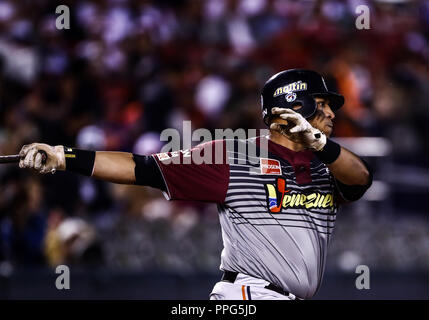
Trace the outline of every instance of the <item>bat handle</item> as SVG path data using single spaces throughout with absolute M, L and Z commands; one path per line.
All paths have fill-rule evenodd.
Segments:
M 12 155 L 0 156 L 0 164 L 13 163 L 18 163 L 21 159 L 21 158 L 19 154 L 14 154 L 16 155 Z M 46 152 L 42 150 L 39 151 L 39 152 L 42 156 L 42 164 L 46 164 L 48 157 Z
M 0 156 L 0 163 L 15 163 L 20 161 L 20 156 L 18 155 L 9 155 L 7 156 Z

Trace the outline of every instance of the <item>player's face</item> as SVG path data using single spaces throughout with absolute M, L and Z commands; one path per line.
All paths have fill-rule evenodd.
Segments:
M 329 137 L 332 133 L 333 127 L 333 119 L 336 117 L 329 105 L 329 100 L 325 98 L 320 98 L 316 97 L 317 110 L 315 115 L 308 119 L 309 123 L 314 127 L 320 130 L 324 133 Z

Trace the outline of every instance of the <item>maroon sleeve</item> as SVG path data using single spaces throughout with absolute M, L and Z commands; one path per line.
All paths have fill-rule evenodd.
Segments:
M 215 140 L 200 145 L 192 149 L 156 154 L 153 155 L 160 169 L 167 188 L 167 198 L 173 200 L 188 200 L 209 202 L 220 203 L 224 202 L 229 182 L 229 165 L 226 160 L 225 140 Z

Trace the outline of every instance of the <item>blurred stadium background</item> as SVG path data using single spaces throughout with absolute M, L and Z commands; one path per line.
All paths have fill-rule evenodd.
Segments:
M 429 1 L 374 1 L 180 0 L 16 1 L 0 0 L 0 154 L 15 154 L 25 144 L 36 141 L 99 150 L 117 150 L 147 154 L 156 152 L 161 148 L 160 133 L 165 128 L 182 128 L 182 120 L 191 120 L 193 128 L 262 128 L 259 100 L 260 88 L 270 75 L 284 69 L 298 67 L 314 69 L 325 75 L 329 86 L 345 94 L 346 104 L 336 116 L 334 136 L 370 162 L 375 170 L 375 182 L 365 198 L 340 210 L 328 258 L 326 275 L 317 299 L 344 298 L 429 298 L 429 221 L 427 205 L 429 194 L 429 67 Z M 205 299 L 220 276 L 219 267 L 222 242 L 215 205 L 166 201 L 159 190 L 110 184 L 63 172 L 45 176 L 19 170 L 16 165 L 2 165 L 0 169 L 0 298 L 50 298 Z M 71 269 L 71 291 L 55 290 L 55 266 L 66 263 Z M 58 31 L 55 27 L 55 7 L 60 4 L 68 5 L 71 13 L 71 29 Z M 371 290 L 355 289 L 355 266 L 365 264 L 371 269 Z M 362 4 L 371 8 L 370 30 L 357 30 L 355 7 Z

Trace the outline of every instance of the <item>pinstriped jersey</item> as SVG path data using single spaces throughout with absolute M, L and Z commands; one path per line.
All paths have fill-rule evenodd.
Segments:
M 320 285 L 324 270 L 329 241 L 334 228 L 337 209 L 335 180 L 324 163 L 319 161 L 312 151 L 295 152 L 268 140 L 268 150 L 262 150 L 260 142 L 267 137 L 259 137 L 245 140 L 235 140 L 232 144 L 221 140 L 201 145 L 191 150 L 179 151 L 176 156 L 182 160 L 187 155 L 192 156 L 193 152 L 203 153 L 209 151 L 216 155 L 215 146 L 220 144 L 223 148 L 222 163 L 197 164 L 191 163 L 166 163 L 176 155 L 171 153 L 154 155 L 162 174 L 167 187 L 167 199 L 208 201 L 217 203 L 224 247 L 221 257 L 221 269 L 243 273 L 272 283 L 302 298 L 313 297 Z M 256 153 L 245 152 L 250 149 L 256 150 Z

